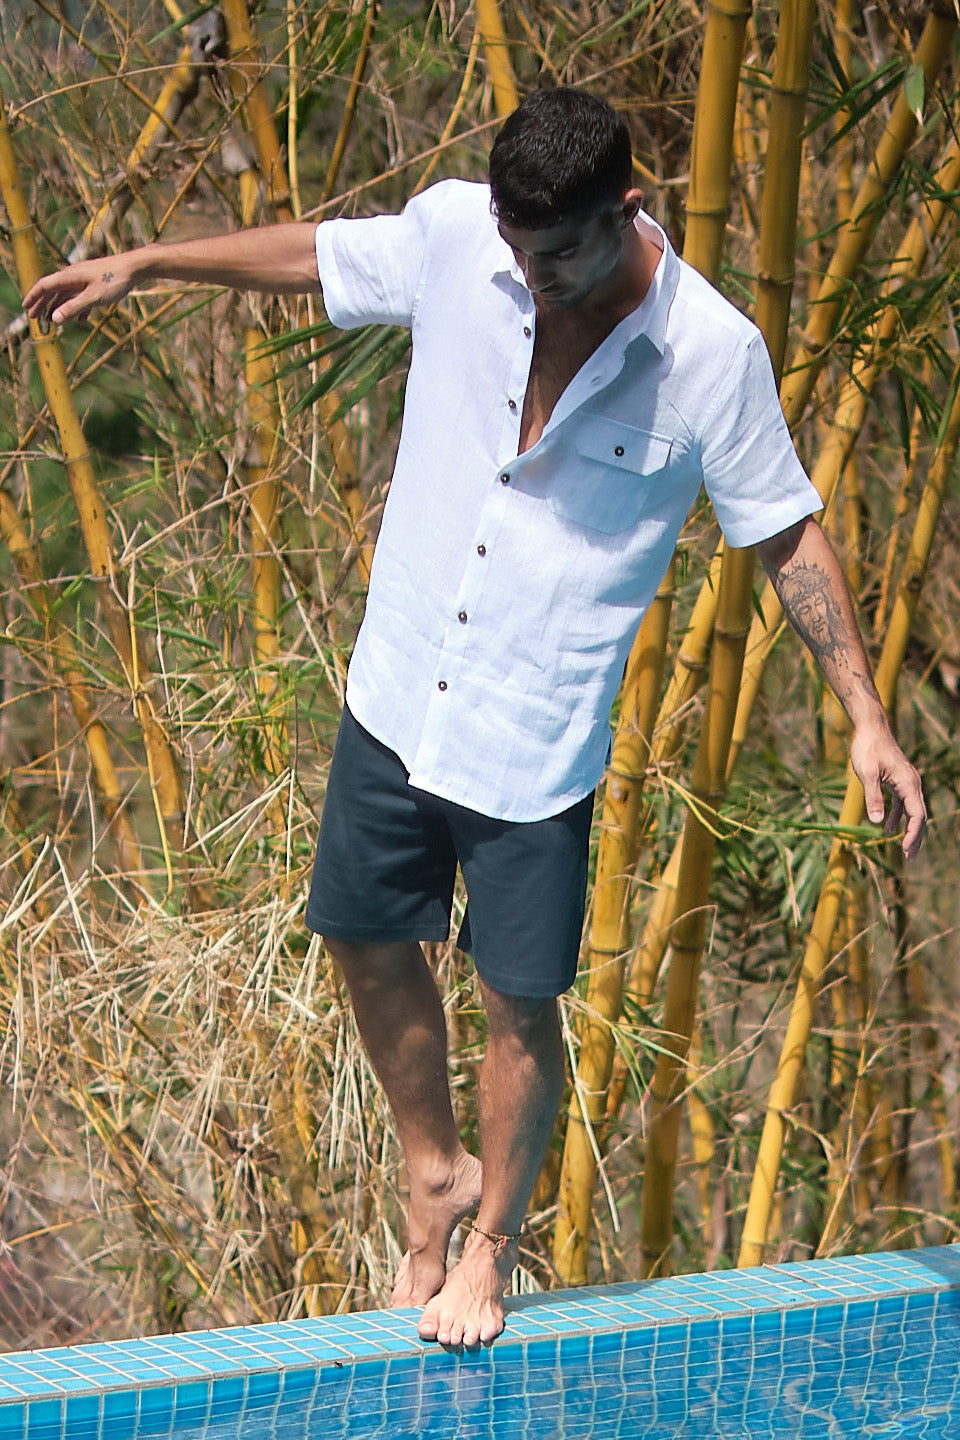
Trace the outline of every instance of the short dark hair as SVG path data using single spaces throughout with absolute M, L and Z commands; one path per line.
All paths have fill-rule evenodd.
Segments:
M 534 91 L 509 116 L 494 141 L 488 165 L 493 209 L 500 221 L 525 229 L 547 229 L 574 217 L 595 212 L 607 203 L 615 203 L 630 186 L 632 167 L 630 140 L 624 123 L 605 100 L 578 88 L 562 87 Z

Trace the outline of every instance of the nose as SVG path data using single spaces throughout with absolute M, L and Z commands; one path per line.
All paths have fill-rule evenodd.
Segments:
M 547 288 L 555 277 L 555 268 L 551 262 L 540 260 L 534 257 L 525 257 L 522 266 L 525 280 L 529 289 L 535 292 Z

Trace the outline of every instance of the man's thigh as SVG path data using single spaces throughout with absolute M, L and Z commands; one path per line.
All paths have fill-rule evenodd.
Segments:
M 457 945 L 471 955 L 484 984 L 506 995 L 542 998 L 559 995 L 572 984 L 576 974 L 583 925 L 593 800 L 592 793 L 559 815 L 543 820 L 521 823 L 495 820 L 452 806 L 446 811 L 467 889 L 468 907 Z
M 398 757 L 363 729 L 345 706 L 331 764 L 305 921 L 311 930 L 334 938 L 363 941 L 443 940 L 447 939 L 457 858 L 445 818 L 431 798 L 409 786 L 406 772 Z

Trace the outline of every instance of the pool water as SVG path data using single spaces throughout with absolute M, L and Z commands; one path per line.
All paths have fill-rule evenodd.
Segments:
M 174 1440 L 383 1440 L 407 1436 L 455 1440 L 751 1440 L 755 1437 L 917 1437 L 960 1440 L 960 1248 L 941 1248 L 519 1297 L 509 1302 L 507 1332 L 490 1349 L 451 1354 L 416 1340 L 414 1311 L 381 1312 L 0 1357 L 0 1440 L 122 1440 L 161 1435 Z
M 465 1362 L 435 1366 L 425 1387 L 419 1366 L 393 1371 L 388 1382 L 378 1365 L 367 1362 L 355 1375 L 318 1383 L 311 1395 L 252 1407 L 238 1416 L 176 1429 L 176 1440 L 245 1440 L 269 1436 L 284 1440 L 351 1440 L 411 1436 L 466 1440 L 656 1440 L 749 1437 L 944 1437 L 960 1437 L 960 1294 L 878 1308 L 878 1301 L 849 1309 L 826 1307 L 757 1318 L 752 1325 L 673 1327 L 561 1343 L 559 1357 L 548 1342 L 530 1344 L 523 1356 L 481 1365 Z

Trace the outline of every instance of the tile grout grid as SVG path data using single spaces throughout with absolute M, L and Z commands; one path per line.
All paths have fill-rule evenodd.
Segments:
M 853 1256 L 512 1297 L 507 1303 L 507 1331 L 490 1349 L 452 1354 L 420 1341 L 416 1333 L 417 1310 L 380 1311 L 0 1355 L 0 1440 L 31 1440 L 50 1435 L 97 1436 L 109 1425 L 113 1435 L 153 1433 L 229 1413 L 245 1403 L 262 1403 L 312 1394 L 320 1384 L 380 1386 L 409 1387 L 464 1366 L 504 1373 L 537 1357 L 538 1365 L 555 1365 L 574 1349 L 597 1355 L 653 1340 L 659 1347 L 683 1338 L 689 1351 L 698 1332 L 753 1335 L 814 1326 L 813 1311 L 825 1306 L 875 1306 L 878 1314 L 960 1288 L 959 1246 Z

